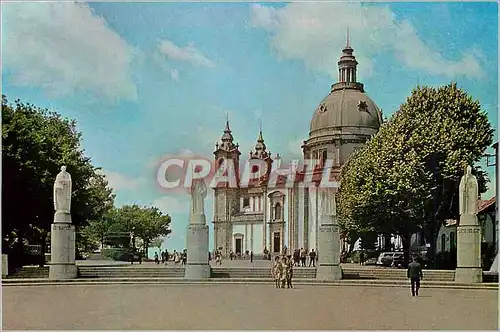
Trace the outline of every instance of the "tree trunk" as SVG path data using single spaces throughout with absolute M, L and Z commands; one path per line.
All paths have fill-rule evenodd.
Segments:
M 411 235 L 407 234 L 401 234 L 402 244 L 403 245 L 404 259 L 405 265 L 407 266 L 409 262 L 410 247 L 411 241 Z
M 39 265 L 39 267 L 44 267 L 45 263 L 45 257 L 46 245 L 47 235 L 42 235 L 41 240 L 41 255 Z
M 390 252 L 392 251 L 391 240 L 391 234 L 385 233 L 383 235 L 384 242 L 383 247 L 385 252 Z
M 425 236 L 426 242 L 430 245 L 427 250 L 427 258 L 431 260 L 430 267 L 435 267 L 436 255 L 436 245 L 438 234 L 438 233 L 435 229 L 435 224 L 433 221 L 427 228 L 425 232 Z

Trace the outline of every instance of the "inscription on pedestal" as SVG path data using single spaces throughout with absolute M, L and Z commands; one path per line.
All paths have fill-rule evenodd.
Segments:
M 322 232 L 337 232 L 339 231 L 339 227 L 337 226 L 326 226 L 322 225 L 321 227 L 320 225 L 319 231 Z
M 480 233 L 480 228 L 476 226 L 471 227 L 467 227 L 461 226 L 462 227 L 458 227 L 457 233 L 462 234 L 473 234 Z
M 73 226 L 70 224 L 53 224 L 52 226 L 52 230 L 55 231 L 68 231 L 72 230 Z

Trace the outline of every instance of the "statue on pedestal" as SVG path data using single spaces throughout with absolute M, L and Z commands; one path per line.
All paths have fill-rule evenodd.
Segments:
M 204 200 L 207 195 L 207 188 L 204 179 L 194 179 L 190 190 L 191 196 L 191 215 L 204 215 Z
M 336 203 L 335 192 L 331 189 L 323 189 L 321 193 L 321 210 L 323 215 L 330 215 L 335 216 L 337 215 L 336 208 Z
M 54 195 L 53 199 L 54 203 L 54 208 L 56 212 L 70 213 L 71 205 L 72 182 L 70 174 L 66 170 L 66 166 L 62 166 L 61 171 L 56 177 L 54 184 L 53 191 Z
M 464 176 L 462 176 L 459 187 L 459 207 L 460 215 L 473 214 L 477 214 L 477 200 L 479 196 L 478 189 L 478 183 L 476 178 L 471 172 L 472 168 L 468 165 Z

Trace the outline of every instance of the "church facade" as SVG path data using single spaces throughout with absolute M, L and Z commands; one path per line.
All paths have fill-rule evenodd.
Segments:
M 213 209 L 214 241 L 215 248 L 220 249 L 223 254 L 252 252 L 258 255 L 266 249 L 273 253 L 280 253 L 285 246 L 290 249 L 303 248 L 308 250 L 317 249 L 320 208 L 318 191 L 317 187 L 305 187 L 298 183 L 290 188 L 268 188 L 266 180 L 250 187 L 241 187 L 219 186 L 214 189 Z M 382 123 L 382 112 L 365 92 L 363 84 L 357 81 L 357 61 L 348 42 L 338 62 L 338 82 L 333 84 L 329 93 L 319 104 L 312 116 L 308 140 L 303 141 L 302 149 L 304 160 L 313 159 L 324 165 L 325 160 L 333 161 L 332 173 L 334 178 L 339 176 L 341 167 L 354 151 L 362 147 L 371 137 L 377 133 Z M 238 170 L 241 156 L 238 144 L 235 143 L 228 121 L 220 142 L 216 144 L 214 155 L 217 164 L 224 159 L 231 159 Z M 277 154 L 274 158 L 267 149 L 262 132 L 259 132 L 255 148 L 250 154 L 250 159 L 258 159 L 271 166 L 281 163 L 281 157 Z

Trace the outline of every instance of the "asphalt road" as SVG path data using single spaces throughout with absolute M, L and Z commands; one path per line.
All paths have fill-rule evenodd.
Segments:
M 3 286 L 3 329 L 62 329 L 66 330 L 83 329 L 132 329 L 136 330 L 153 329 L 157 330 L 204 329 L 216 330 L 225 329 L 237 330 L 256 329 L 263 330 L 278 329 L 282 330 L 297 329 L 304 330 L 327 329 L 396 329 L 400 330 L 451 329 L 483 330 L 498 328 L 498 291 L 487 290 L 421 289 L 420 297 L 411 297 L 408 289 L 387 287 L 298 286 L 293 289 L 276 289 L 271 285 L 69 285 L 47 286 Z

